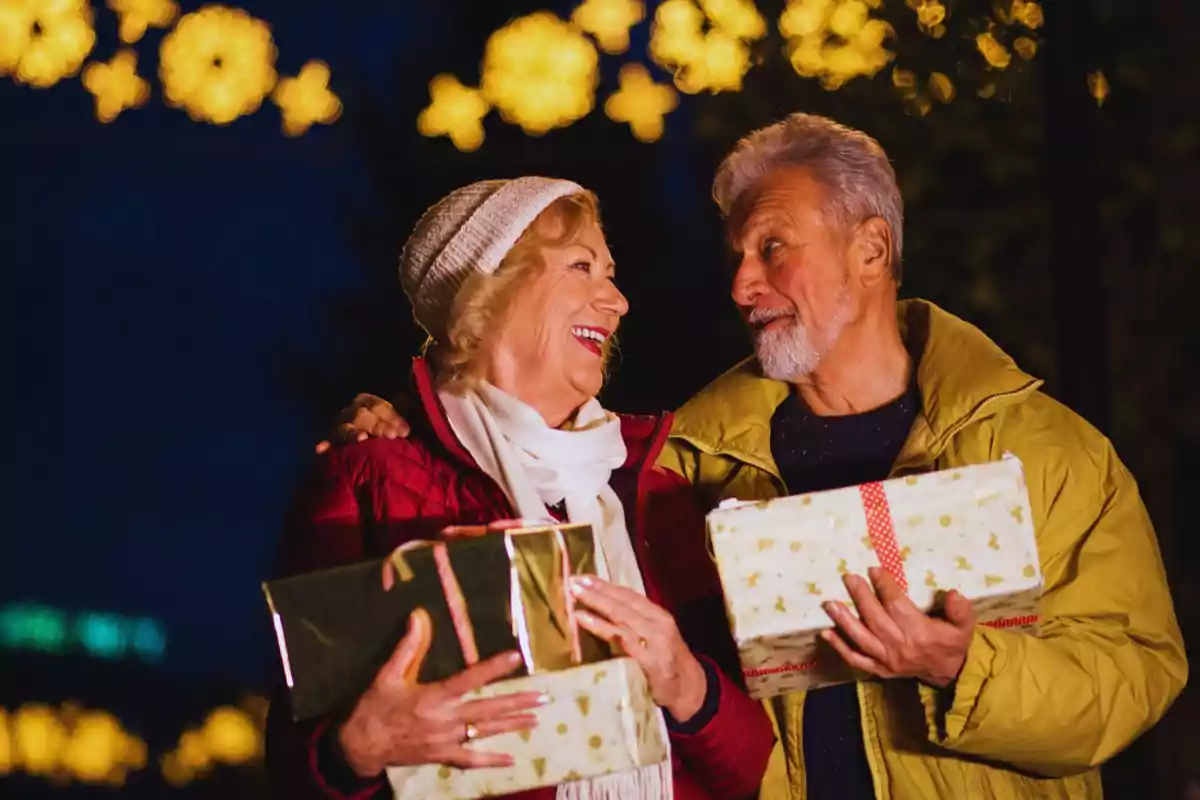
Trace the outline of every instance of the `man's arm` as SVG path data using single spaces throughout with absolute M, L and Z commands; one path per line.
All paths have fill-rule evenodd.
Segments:
M 996 760 L 1042 775 L 1059 776 L 1085 771 L 1116 755 L 1160 719 L 1187 681 L 1187 663 L 1155 534 L 1134 482 L 1107 440 L 1061 406 L 1051 410 L 1050 435 L 1016 436 L 1011 450 L 1023 459 L 1035 511 L 1046 509 L 1037 519 L 1040 557 L 1046 582 L 1040 636 L 977 627 L 958 681 L 945 691 L 921 686 L 932 741 L 956 751 Z M 1006 438 L 1002 425 L 999 436 L 1002 447 Z

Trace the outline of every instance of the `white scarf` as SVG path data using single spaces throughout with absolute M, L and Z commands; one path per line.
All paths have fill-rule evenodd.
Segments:
M 537 411 L 484 381 L 460 394 L 438 393 L 455 434 L 483 471 L 500 485 L 517 513 L 524 518 L 546 518 L 548 507 L 564 501 L 569 522 L 590 524 L 603 558 L 597 560 L 601 577 L 645 595 L 645 589 L 619 499 L 609 484 L 611 473 L 625 462 L 626 450 L 618 418 L 606 411 L 594 397 L 578 409 L 572 429 L 551 429 Z M 668 742 L 668 758 L 664 763 L 621 773 L 558 785 L 557 800 L 672 800 L 673 790 L 668 733 L 661 709 L 656 713 L 663 742 Z

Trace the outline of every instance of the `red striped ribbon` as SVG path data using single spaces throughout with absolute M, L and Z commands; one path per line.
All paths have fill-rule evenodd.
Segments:
M 878 482 L 859 485 L 859 490 L 866 519 L 869 538 L 882 568 L 890 574 L 904 591 L 908 592 L 908 584 L 903 565 L 903 560 L 897 542 L 889 504 L 883 485 Z M 744 670 L 743 674 L 747 678 L 813 670 L 818 666 L 816 661 L 803 663 Z M 1025 626 L 1039 621 L 1039 615 L 1028 615 L 1019 617 L 1006 618 L 980 623 L 987 627 L 1002 629 Z

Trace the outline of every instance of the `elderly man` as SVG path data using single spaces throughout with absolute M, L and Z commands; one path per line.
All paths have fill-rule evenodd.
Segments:
M 901 273 L 903 203 L 887 155 L 871 137 L 821 117 L 797 114 L 746 137 L 722 163 L 713 186 L 738 262 L 731 293 L 754 335 L 755 355 L 714 381 L 680 409 L 662 463 L 688 479 L 711 506 L 726 498 L 762 499 L 992 461 L 1011 451 L 1025 466 L 1046 587 L 1040 636 L 976 626 L 969 603 L 953 594 L 941 615 L 926 615 L 915 607 L 886 573 L 846 577 L 859 618 L 834 605 L 828 610 L 837 628 L 826 640 L 847 662 L 879 679 L 780 697 L 768 702 L 780 739 L 763 783 L 763 797 L 840 798 L 1099 798 L 1102 794 L 1098 767 L 1159 720 L 1186 682 L 1187 664 L 1153 530 L 1132 478 L 1107 440 L 1084 420 L 1040 391 L 1041 382 L 1025 373 L 978 329 L 924 301 L 897 302 Z M 395 436 L 400 423 L 386 403 L 369 398 L 350 409 L 354 430 Z

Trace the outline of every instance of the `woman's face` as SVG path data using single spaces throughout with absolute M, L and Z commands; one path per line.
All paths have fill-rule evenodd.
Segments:
M 604 344 L 612 337 L 629 306 L 626 297 L 616 288 L 614 266 L 603 234 L 598 225 L 589 222 L 570 245 L 541 248 L 544 265 L 517 293 L 498 323 L 498 329 L 491 332 L 489 382 L 537 409 L 551 426 L 558 427 L 582 404 L 599 393 L 604 379 Z

